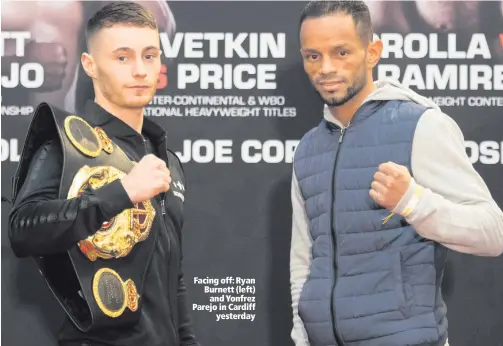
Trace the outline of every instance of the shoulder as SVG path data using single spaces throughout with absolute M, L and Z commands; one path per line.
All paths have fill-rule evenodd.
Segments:
M 322 120 L 318 125 L 312 128 L 301 137 L 295 151 L 294 160 L 301 158 L 305 155 L 304 151 L 311 147 L 312 140 L 314 140 L 319 132 L 323 130 L 329 131 L 328 126 L 325 120 Z
M 423 113 L 418 122 L 416 132 L 416 136 L 419 136 L 423 138 L 427 138 L 444 142 L 449 138 L 455 138 L 459 140 L 463 140 L 463 134 L 457 122 L 451 117 L 445 113 L 437 109 L 428 109 Z
M 26 181 L 34 181 L 34 180 L 47 182 L 52 179 L 56 178 L 56 180 L 60 179 L 63 163 L 63 157 L 61 145 L 58 140 L 44 140 L 36 147 L 29 147 L 24 149 L 20 159 L 17 171 L 13 178 L 12 195 L 13 203 L 16 200 L 21 188 L 24 186 Z
M 298 163 L 302 161 L 305 157 L 309 155 L 309 148 L 313 148 L 312 141 L 315 137 L 318 131 L 320 131 L 320 127 L 325 126 L 325 122 L 323 119 L 322 122 L 316 126 L 312 128 L 302 136 L 298 143 L 294 153 L 292 169 L 295 175 L 295 170 Z
M 29 160 L 29 164 L 32 165 L 36 162 L 40 163 L 45 162 L 50 162 L 54 164 L 62 164 L 63 157 L 62 148 L 59 140 L 53 139 L 47 139 L 39 146 L 33 151 L 32 155 L 25 157 L 25 160 Z
M 320 127 L 325 126 L 325 120 L 322 120 L 322 122 L 316 126 L 312 128 L 302 136 L 298 144 L 297 149 L 300 147 L 304 146 L 309 143 L 309 141 L 313 139 L 320 130 Z
M 185 172 L 182 163 L 179 158 L 173 150 L 167 149 L 168 163 L 168 167 L 170 171 L 173 183 L 180 185 L 180 188 L 184 188 L 182 189 L 185 190 L 186 180 Z
M 176 154 L 175 152 L 170 149 L 167 149 L 167 153 L 169 164 L 169 166 L 180 170 L 184 173 L 184 169 L 182 164 L 179 158 Z
M 316 133 L 318 131 L 321 125 L 322 127 L 325 122 L 324 119 L 320 124 L 312 128 L 302 136 L 300 141 L 299 144 L 302 143 L 309 141 Z
M 409 119 L 413 118 L 416 120 L 420 118 L 424 113 L 432 108 L 412 101 L 402 100 L 393 100 L 385 103 L 384 106 L 387 110 L 391 109 L 393 112 L 384 112 L 391 117 L 398 117 L 404 119 Z

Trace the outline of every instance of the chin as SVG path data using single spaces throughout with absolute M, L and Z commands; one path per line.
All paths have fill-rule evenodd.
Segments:
M 335 103 L 337 104 L 344 99 L 344 97 L 340 95 L 333 93 L 335 94 L 327 94 L 323 93 L 325 94 L 321 94 L 321 97 L 324 102 L 325 103 L 330 105 L 331 104 Z
M 150 102 L 150 100 L 136 100 L 134 101 L 128 101 L 124 103 L 125 108 L 136 109 L 143 108 L 147 106 Z
M 125 101 L 124 104 L 127 108 L 143 108 L 147 106 L 150 102 L 152 99 L 152 97 L 148 97 L 144 96 L 146 97 L 137 97 L 131 98 Z

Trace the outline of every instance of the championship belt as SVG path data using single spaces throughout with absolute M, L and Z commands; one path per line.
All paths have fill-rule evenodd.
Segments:
M 36 261 L 50 288 L 70 318 L 80 330 L 87 331 L 102 328 L 130 326 L 137 322 L 141 313 L 141 290 L 144 279 L 158 235 L 153 227 L 156 211 L 150 200 L 134 204 L 133 208 L 124 210 L 113 218 L 104 222 L 96 233 L 81 241 L 64 254 L 36 258 Z M 59 195 L 61 199 L 78 197 L 87 190 L 100 188 L 127 175 L 135 164 L 106 134 L 102 128 L 92 126 L 83 119 L 43 103 L 36 109 L 27 137 L 16 178 L 20 181 L 24 180 L 27 166 L 34 152 L 48 138 L 59 139 L 63 150 L 64 162 Z M 74 272 L 75 276 L 70 278 L 62 277 L 62 273 L 55 268 L 66 268 L 64 275 Z M 15 181 L 13 195 L 17 193 L 19 181 Z

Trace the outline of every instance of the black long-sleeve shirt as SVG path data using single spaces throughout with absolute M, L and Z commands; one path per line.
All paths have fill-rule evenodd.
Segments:
M 105 221 L 109 220 L 123 210 L 133 206 L 121 182 L 117 180 L 94 191 L 86 191 L 79 197 L 67 200 L 58 199 L 63 161 L 62 152 L 59 141 L 55 140 L 41 146 L 31 161 L 29 171 L 17 197 L 10 215 L 9 236 L 14 253 L 19 257 L 40 256 L 62 253 L 80 241 L 95 233 Z M 170 218 L 169 222 L 153 223 L 159 225 L 172 225 L 159 230 L 159 236 L 145 280 L 142 299 L 142 310 L 140 320 L 133 328 L 111 329 L 95 332 L 81 333 L 68 318 L 60 330 L 59 341 L 60 345 L 115 345 L 182 346 L 197 345 L 189 315 L 185 286 L 181 269 L 181 228 L 183 223 L 182 208 L 176 197 L 166 197 L 166 216 L 158 212 L 156 217 Z M 90 111 L 98 118 L 93 120 L 110 131 L 109 135 L 133 160 L 138 160 L 147 153 L 159 151 L 150 141 L 146 141 L 120 120 L 107 113 L 94 103 L 89 105 Z M 178 161 L 174 174 L 183 175 Z

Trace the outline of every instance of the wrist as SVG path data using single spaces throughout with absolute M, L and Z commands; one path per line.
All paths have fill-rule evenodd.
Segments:
M 130 184 L 128 177 L 127 176 L 120 180 L 123 187 L 129 198 L 133 204 L 135 204 L 139 202 L 137 199 L 137 195 L 135 191 L 134 184 Z
M 395 214 L 398 214 L 404 217 L 406 217 L 412 213 L 417 206 L 423 194 L 424 188 L 415 182 L 415 181 L 412 177 L 408 188 L 401 200 L 398 203 L 392 212 Z
M 123 185 L 120 181 L 116 180 L 110 183 L 103 186 L 93 191 L 99 202 L 103 215 L 104 220 L 109 220 L 124 210 L 132 208 L 134 205 Z

